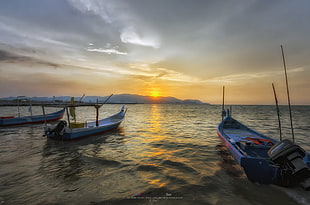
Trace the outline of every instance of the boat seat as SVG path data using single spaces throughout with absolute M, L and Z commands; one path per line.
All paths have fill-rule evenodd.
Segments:
M 240 141 L 238 144 L 241 149 L 242 150 L 250 156 L 255 157 L 268 158 L 268 150 L 271 149 L 272 146 L 264 145 L 256 145 L 254 142 L 250 141 Z
M 225 121 L 223 127 L 224 125 L 224 129 L 240 129 L 241 128 L 240 125 L 234 123 L 230 121 L 226 121 L 226 123 Z

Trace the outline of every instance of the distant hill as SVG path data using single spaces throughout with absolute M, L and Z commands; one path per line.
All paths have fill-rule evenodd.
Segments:
M 109 103 L 113 104 L 114 103 L 120 104 L 124 103 L 124 104 L 128 103 L 135 104 L 133 103 L 140 104 L 207 104 L 209 103 L 204 103 L 198 100 L 190 99 L 182 100 L 172 97 L 158 97 L 154 98 L 154 97 L 138 95 L 128 94 L 116 94 L 111 97 L 108 102 Z M 61 101 L 63 102 L 70 101 L 71 97 L 72 96 L 57 96 L 53 97 L 24 97 L 24 99 L 27 99 L 33 101 L 47 102 L 56 101 Z M 82 102 L 89 103 L 94 103 L 98 101 L 100 103 L 104 102 L 108 97 L 109 96 L 85 96 L 82 100 Z M 9 97 L 5 98 L 0 98 L 1 101 L 12 101 L 16 100 L 16 97 Z M 79 101 L 81 97 L 75 97 L 75 101 Z

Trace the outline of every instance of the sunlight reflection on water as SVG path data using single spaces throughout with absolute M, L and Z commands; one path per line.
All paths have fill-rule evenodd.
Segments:
M 236 164 L 227 151 L 222 145 L 216 134 L 216 127 L 220 120 L 220 106 L 200 105 L 127 105 L 128 110 L 126 119 L 120 129 L 74 142 L 67 142 L 48 140 L 42 136 L 43 129 L 41 124 L 0 128 L 1 138 L 0 148 L 1 160 L 0 175 L 2 183 L 0 187 L 0 197 L 8 204 L 58 203 L 63 204 L 86 204 L 98 202 L 120 203 L 139 192 L 143 196 L 165 196 L 166 193 L 181 197 L 183 200 L 160 201 L 167 204 L 186 204 L 194 201 L 197 204 L 251 204 L 254 192 L 274 199 L 269 201 L 259 197 L 255 198 L 256 204 L 278 204 L 282 202 L 288 204 L 296 204 L 296 200 L 287 195 L 293 195 L 310 202 L 309 196 L 298 190 L 283 190 L 270 186 L 252 184 L 246 179 L 242 170 Z M 278 138 L 276 113 L 273 106 L 233 106 L 233 116 L 250 127 L 264 134 Z M 310 120 L 309 118 L 310 106 L 293 106 L 296 140 L 305 150 L 310 151 L 310 142 L 308 137 Z M 77 109 L 76 113 L 79 121 L 95 119 L 95 109 L 87 107 Z M 121 105 L 104 105 L 99 116 L 105 117 L 115 113 L 120 109 Z M 289 122 L 286 117 L 287 113 L 283 108 L 283 132 L 286 137 L 290 136 Z M 8 108 L 0 107 L 1 114 L 16 112 L 16 108 Z M 34 107 L 34 113 L 41 114 L 41 107 Z M 56 108 L 47 108 L 45 112 L 54 112 Z M 147 200 L 139 202 L 149 204 Z M 26 107 L 22 113 L 27 114 Z

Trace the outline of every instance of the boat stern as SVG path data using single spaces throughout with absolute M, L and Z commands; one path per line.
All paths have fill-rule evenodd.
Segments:
M 306 164 L 309 169 L 310 167 L 310 153 L 307 152 L 304 158 L 303 159 L 304 163 Z
M 63 136 L 65 129 L 67 126 L 67 122 L 63 120 L 62 120 L 55 126 L 45 126 L 44 129 L 44 134 L 45 132 L 44 136 L 46 136 L 50 138 L 58 138 Z
M 277 176 L 278 168 L 269 163 L 269 161 L 263 158 L 260 158 L 242 157 L 241 160 L 241 164 L 240 164 L 243 168 L 249 180 L 255 183 L 264 184 L 271 184 L 275 182 L 277 178 Z

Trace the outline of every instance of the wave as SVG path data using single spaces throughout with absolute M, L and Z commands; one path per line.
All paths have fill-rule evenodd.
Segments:
M 198 172 L 193 168 L 183 163 L 179 162 L 177 162 L 169 160 L 164 160 L 161 164 L 164 166 L 169 166 L 184 172 L 192 173 L 197 174 L 200 172 Z
M 139 166 L 138 166 L 136 170 L 139 171 L 144 171 L 157 172 L 162 171 L 162 168 L 158 167 L 159 166 L 149 165 L 141 165 Z

